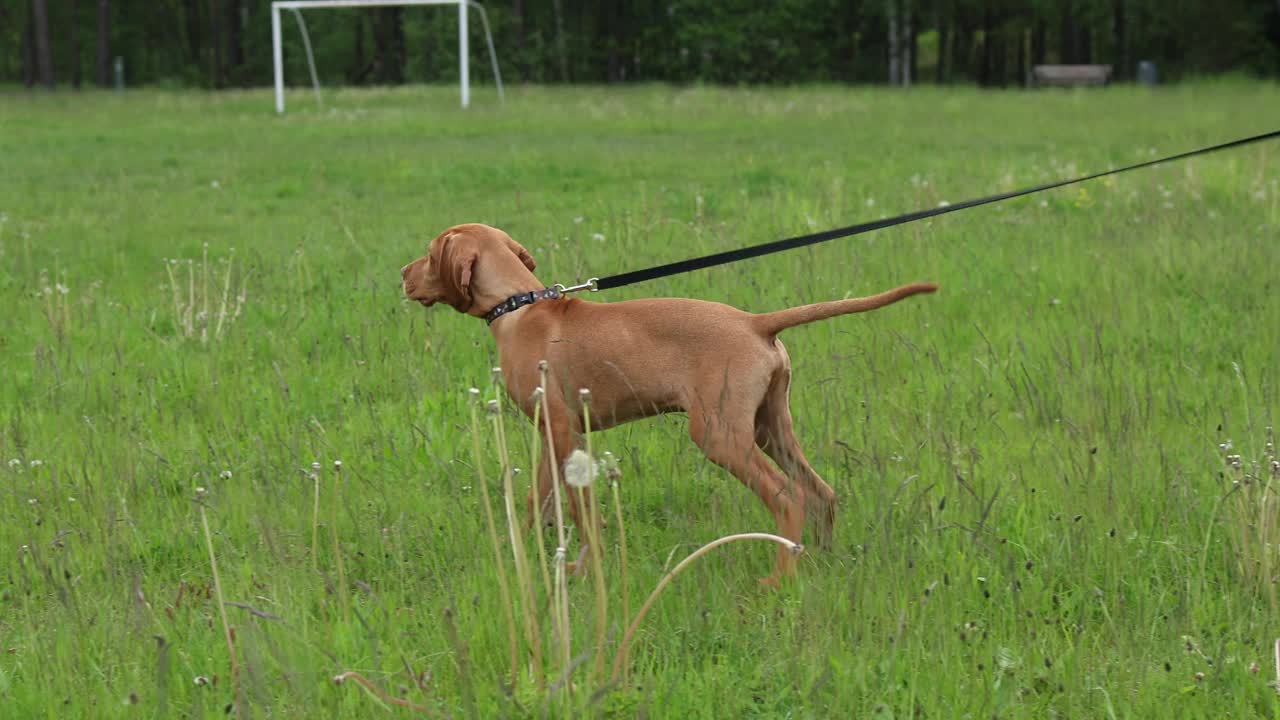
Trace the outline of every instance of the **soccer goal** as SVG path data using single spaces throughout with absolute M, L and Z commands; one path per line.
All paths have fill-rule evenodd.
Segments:
M 283 50 L 281 38 L 281 10 L 290 10 L 295 14 L 304 42 L 313 86 L 318 99 L 320 90 L 308 33 L 300 11 L 304 9 L 442 5 L 456 6 L 458 13 L 459 66 L 460 78 L 460 107 L 467 108 L 470 102 L 470 81 L 468 27 L 468 9 L 473 8 L 479 12 L 486 39 L 499 99 L 503 101 L 503 88 L 492 36 L 484 9 L 476 0 L 277 0 L 271 4 L 272 37 L 276 110 L 278 114 L 285 111 L 283 67 Z

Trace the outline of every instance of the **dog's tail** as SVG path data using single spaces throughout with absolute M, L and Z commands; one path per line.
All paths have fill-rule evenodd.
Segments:
M 755 315 L 752 320 L 756 327 L 762 334 L 775 335 L 789 328 L 841 315 L 874 310 L 920 293 L 934 293 L 939 286 L 932 283 L 912 283 L 875 295 L 864 297 L 818 303 L 786 309 L 774 312 Z

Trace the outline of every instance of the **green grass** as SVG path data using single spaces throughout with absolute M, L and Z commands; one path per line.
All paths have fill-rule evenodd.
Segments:
M 1277 86 L 1230 82 L 1172 88 L 1030 93 L 927 89 L 513 89 L 504 109 L 484 94 L 464 113 L 452 88 L 330 92 L 323 112 L 298 90 L 285 117 L 274 116 L 269 92 L 0 95 L 0 704 L 6 717 L 219 717 L 233 700 L 229 666 L 194 489 L 203 485 L 225 598 L 263 611 L 232 607 L 246 717 L 367 717 L 410 714 L 329 678 L 351 668 L 446 715 L 463 717 L 468 686 L 483 717 L 560 714 L 525 682 L 511 701 L 501 688 L 507 636 L 471 460 L 466 388 L 487 388 L 493 340 L 476 319 L 401 302 L 397 271 L 445 226 L 475 220 L 503 227 L 533 252 L 543 281 L 565 283 L 1066 177 L 1268 130 L 1280 111 Z M 575 712 L 658 717 L 1280 717 L 1271 659 L 1280 619 L 1252 546 L 1272 541 L 1256 482 L 1235 493 L 1218 444 L 1230 439 L 1246 461 L 1263 459 L 1266 428 L 1280 416 L 1280 147 L 1273 142 L 758 260 L 593 295 L 592 300 L 686 295 L 763 311 L 929 279 L 943 286 L 937 295 L 788 332 L 797 430 L 810 458 L 842 498 L 833 550 L 803 555 L 799 579 L 775 594 L 755 587 L 772 563 L 773 548 L 731 544 L 676 579 L 637 636 L 631 682 L 593 702 L 584 686 Z M 679 415 L 623 426 L 593 440 L 621 458 L 633 610 L 671 562 L 718 535 L 774 528 L 758 500 L 692 446 Z M 206 245 L 212 298 L 207 342 L 176 318 L 166 261 L 186 294 L 188 259 L 197 285 Z M 592 589 L 589 578 L 571 584 L 578 648 L 590 645 Z M 228 259 L 242 311 L 213 338 Z M 335 510 L 352 612 L 345 621 L 328 519 Z M 319 557 L 312 558 L 312 461 L 322 462 Z M 460 674 L 442 615 L 451 607 L 470 670 Z M 527 425 L 512 417 L 513 453 L 527 467 Z M 329 465 L 344 462 L 340 498 Z M 617 608 L 616 558 L 607 570 Z

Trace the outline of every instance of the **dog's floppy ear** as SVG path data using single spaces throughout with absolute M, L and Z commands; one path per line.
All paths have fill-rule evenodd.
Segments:
M 536 269 L 536 262 L 525 248 L 517 242 L 508 236 L 505 241 L 511 251 L 516 254 L 522 263 L 528 270 L 533 271 Z
M 444 295 L 443 301 L 461 312 L 467 312 L 474 301 L 471 289 L 472 272 L 478 255 L 473 242 L 461 232 L 455 232 L 444 237 L 436 244 L 434 263 L 437 269 Z

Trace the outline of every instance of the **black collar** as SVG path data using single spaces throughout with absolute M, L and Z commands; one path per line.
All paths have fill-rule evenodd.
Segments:
M 521 307 L 535 303 L 542 300 L 553 299 L 558 299 L 563 296 L 557 288 L 544 288 L 544 289 L 513 295 L 493 308 L 483 317 L 489 325 L 498 318 Z

